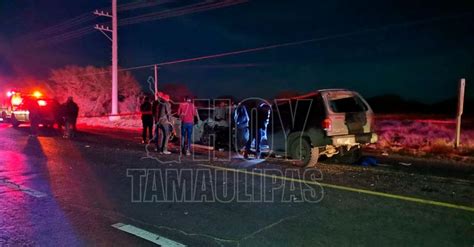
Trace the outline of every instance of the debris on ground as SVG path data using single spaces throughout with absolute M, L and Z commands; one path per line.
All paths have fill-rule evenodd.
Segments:
M 357 165 L 366 166 L 377 166 L 378 164 L 378 163 L 375 157 L 369 156 L 365 156 L 367 157 L 363 157 L 357 162 L 356 163 Z

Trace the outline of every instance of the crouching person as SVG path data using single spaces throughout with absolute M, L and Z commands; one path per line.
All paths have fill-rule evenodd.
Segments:
M 155 142 L 157 151 L 163 154 L 172 154 L 168 149 L 168 143 L 170 136 L 172 127 L 171 120 L 171 111 L 170 98 L 168 94 L 158 93 L 158 100 L 154 102 L 153 111 L 155 119 L 156 128 L 155 129 L 155 134 L 152 140 Z

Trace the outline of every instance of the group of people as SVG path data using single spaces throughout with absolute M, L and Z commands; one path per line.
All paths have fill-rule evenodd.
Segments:
M 143 128 L 142 133 L 142 143 L 153 143 L 157 146 L 155 150 L 162 154 L 171 154 L 168 148 L 168 144 L 172 131 L 174 130 L 172 120 L 173 113 L 171 108 L 170 95 L 158 91 L 156 100 L 152 100 L 148 97 L 146 97 L 140 107 Z M 187 155 L 191 155 L 191 148 L 193 127 L 195 118 L 199 118 L 196 107 L 190 97 L 186 96 L 184 102 L 180 103 L 177 113 L 178 118 L 181 120 L 181 152 Z
M 266 138 L 266 134 L 271 112 L 271 106 L 265 102 L 259 101 L 249 105 L 241 104 L 233 107 L 234 120 L 236 131 L 236 142 L 238 150 L 243 152 L 244 158 L 248 159 L 254 146 L 255 156 L 258 160 L 261 156 L 261 146 L 262 140 Z M 162 154 L 171 154 L 168 148 L 168 142 L 173 129 L 172 118 L 173 114 L 171 109 L 170 96 L 161 92 L 157 94 L 157 100 L 152 100 L 148 97 L 145 98 L 140 108 L 143 126 L 142 135 L 142 143 L 154 143 L 158 152 Z M 181 122 L 181 130 L 180 149 L 183 154 L 190 155 L 191 151 L 192 136 L 195 119 L 199 119 L 197 109 L 190 97 L 185 97 L 184 102 L 180 103 L 176 113 L 178 118 Z M 216 109 L 214 119 L 217 121 L 228 119 L 225 116 L 230 110 L 227 105 L 221 104 Z

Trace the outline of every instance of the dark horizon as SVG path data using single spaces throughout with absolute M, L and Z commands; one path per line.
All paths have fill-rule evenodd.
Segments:
M 419 1 L 415 3 L 407 1 L 399 1 L 395 3 L 336 1 L 329 3 L 317 3 L 310 1 L 292 3 L 261 1 L 252 1 L 215 10 L 119 27 L 119 65 L 124 68 L 215 54 L 289 42 L 320 38 L 320 41 L 212 59 L 160 67 L 160 85 L 171 83 L 185 84 L 200 97 L 217 97 L 223 95 L 233 95 L 237 97 L 259 96 L 269 98 L 281 91 L 291 90 L 303 93 L 322 88 L 348 88 L 358 91 L 367 98 L 388 94 L 397 94 L 406 99 L 429 103 L 439 102 L 456 96 L 458 80 L 463 77 L 467 78 L 466 97 L 474 98 L 474 91 L 470 84 L 474 69 L 474 3 L 470 1 Z M 103 9 L 108 7 L 109 1 L 96 1 L 91 3 L 65 2 L 57 0 L 39 4 L 26 1 L 0 2 L 0 20 L 5 24 L 0 35 L 0 78 L 3 82 L 23 77 L 46 79 L 50 70 L 72 64 L 80 65 L 109 66 L 110 58 L 110 42 L 98 32 L 93 32 L 88 35 L 58 43 L 35 47 L 43 39 L 47 39 L 48 35 L 31 36 L 39 39 L 21 43 L 26 35 L 34 33 L 97 8 Z M 146 13 L 179 7 L 184 4 L 174 3 L 119 13 L 119 19 Z M 146 79 L 154 74 L 150 68 L 131 71 L 145 89 Z M 95 18 L 52 36 L 103 22 L 102 18 Z M 125 4 L 131 1 L 123 1 L 118 4 Z M 244 13 L 246 18 L 237 18 Z

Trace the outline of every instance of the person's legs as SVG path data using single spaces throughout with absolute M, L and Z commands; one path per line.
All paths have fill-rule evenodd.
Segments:
M 163 130 L 163 126 L 161 124 L 157 124 L 156 126 L 155 133 L 156 133 L 154 138 L 156 138 L 156 142 L 155 140 L 157 150 L 160 152 L 162 152 L 163 146 L 162 147 Z
M 37 119 L 32 119 L 30 123 L 30 133 L 32 136 L 36 136 L 38 131 L 38 124 L 36 120 Z
M 67 123 L 68 127 L 67 127 L 68 129 L 68 134 L 66 134 L 70 137 L 74 137 L 75 135 L 75 119 L 71 119 L 69 120 L 68 121 L 68 125 Z
M 157 123 L 154 127 L 154 134 L 152 138 L 151 137 L 150 142 L 155 144 L 157 149 L 160 147 L 158 147 L 159 143 L 159 128 Z
M 193 129 L 193 125 L 194 124 L 190 123 L 189 124 L 188 123 L 186 127 L 187 131 L 186 129 L 187 135 L 187 150 L 190 151 L 191 149 L 192 135 Z
M 163 125 L 161 125 L 162 134 L 161 147 L 161 151 L 165 153 L 169 152 L 168 151 L 168 142 L 170 134 L 169 127 L 168 123 Z
M 142 141 L 145 142 L 146 142 L 147 126 L 146 120 L 142 118 Z
M 258 159 L 260 159 L 261 153 L 260 146 L 262 138 L 263 134 L 262 136 L 262 131 L 264 131 L 263 129 L 259 128 L 257 131 L 255 141 L 256 157 Z
M 72 127 L 71 121 L 68 119 L 67 118 L 65 125 L 66 125 L 65 128 L 66 126 L 65 133 L 65 137 L 71 138 L 69 137 L 71 137 Z
M 247 154 L 251 152 L 251 149 L 252 143 L 255 137 L 255 130 L 253 128 L 249 128 L 248 131 L 248 137 L 245 147 L 245 151 Z
M 186 152 L 190 152 L 191 150 L 191 140 L 193 132 L 193 124 L 191 123 L 187 123 L 183 124 L 181 132 L 183 139 L 183 147 Z M 186 139 L 186 143 L 184 143 L 184 139 Z
M 148 124 L 148 133 L 149 139 L 150 141 L 153 137 L 153 121 L 149 121 Z
M 73 129 L 75 133 L 77 130 L 76 126 L 77 120 L 77 118 L 75 118 L 74 117 L 73 121 L 72 125 L 73 123 Z
M 185 146 L 186 132 L 185 123 L 182 123 L 181 126 L 181 147 L 180 145 L 181 152 L 185 151 Z

